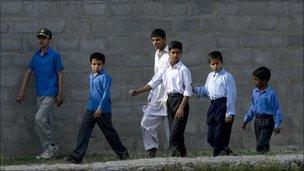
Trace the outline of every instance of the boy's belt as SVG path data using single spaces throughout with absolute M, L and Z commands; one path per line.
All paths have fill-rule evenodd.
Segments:
M 274 116 L 270 114 L 258 114 L 257 113 L 256 118 L 262 118 L 260 119 L 267 118 L 274 118 Z
M 179 97 L 183 96 L 183 94 L 177 93 L 168 93 L 168 97 L 170 98 Z

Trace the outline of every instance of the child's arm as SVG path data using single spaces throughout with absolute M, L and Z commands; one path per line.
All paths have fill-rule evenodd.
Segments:
M 182 119 L 184 115 L 184 108 L 186 105 L 190 97 L 186 96 L 183 96 L 182 102 L 181 103 L 176 113 L 175 117 L 178 119 Z
M 56 102 L 57 107 L 61 106 L 63 103 L 63 70 L 59 70 L 61 71 L 57 71 L 58 75 L 58 93 L 57 97 Z
M 254 108 L 253 104 L 254 106 L 254 94 L 252 94 L 251 99 L 251 107 L 250 107 L 248 112 L 246 113 L 242 124 L 241 123 L 241 128 L 244 129 L 246 128 L 247 123 L 249 123 L 253 118 L 255 115 Z
M 131 96 L 135 96 L 151 90 L 156 88 L 158 85 L 162 83 L 162 77 L 165 71 L 161 71 L 163 72 L 159 72 L 153 76 L 153 78 L 144 86 L 140 88 L 136 89 L 132 89 L 129 91 L 129 95 Z
M 25 72 L 23 80 L 20 88 L 16 98 L 17 102 L 20 103 L 25 99 L 25 91 L 29 76 L 32 71 L 29 69 L 28 68 Z
M 282 119 L 281 110 L 280 112 L 280 107 L 277 95 L 275 94 L 277 93 L 273 93 L 272 96 L 271 96 L 274 108 L 275 125 L 274 134 L 278 134 L 280 131 L 280 126 Z
M 230 117 L 235 115 L 236 113 L 235 106 L 237 90 L 236 91 L 236 86 L 234 78 L 232 76 L 228 76 L 227 78 L 227 82 L 226 86 L 227 90 L 227 104 L 226 102 L 227 108 L 226 117 Z
M 208 98 L 209 96 L 207 89 L 207 85 L 209 74 L 208 76 L 204 86 L 201 86 L 193 87 L 193 92 L 196 93 L 199 97 L 202 96 Z
M 108 76 L 106 76 L 102 78 L 101 82 L 102 86 L 104 89 L 104 90 L 103 94 L 96 111 L 94 113 L 94 119 L 101 116 L 101 115 L 103 111 L 106 107 L 106 106 L 110 100 L 110 96 L 111 82 L 112 81 L 110 77 Z

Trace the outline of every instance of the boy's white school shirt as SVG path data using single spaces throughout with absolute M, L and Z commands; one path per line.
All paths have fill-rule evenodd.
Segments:
M 151 90 L 149 95 L 148 98 L 148 103 L 143 106 L 142 108 L 143 112 L 148 114 L 160 116 L 167 116 L 166 104 L 167 94 L 165 90 L 165 88 L 163 84 L 161 84 L 153 90 Z M 169 57 L 169 48 L 166 44 L 166 46 L 163 51 L 158 50 L 155 52 L 154 61 L 154 75 L 157 75 L 158 72 L 163 72 L 166 68 L 170 66 Z
M 155 89 L 158 85 L 162 83 L 164 86 L 167 93 L 179 93 L 185 96 L 191 97 L 192 95 L 192 85 L 191 87 L 192 82 L 190 70 L 180 61 L 178 63 L 173 66 L 170 66 L 163 71 L 162 73 L 158 73 L 158 74 L 154 76 L 148 84 L 152 89 Z

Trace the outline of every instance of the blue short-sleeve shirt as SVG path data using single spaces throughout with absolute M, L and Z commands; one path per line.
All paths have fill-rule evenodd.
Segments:
M 59 53 L 49 47 L 46 52 L 42 55 L 40 54 L 40 50 L 37 50 L 32 57 L 32 58 L 28 66 L 28 70 L 29 68 L 34 73 L 36 81 L 36 92 L 37 96 L 57 96 L 58 92 L 58 76 L 57 71 L 61 71 L 64 67 L 61 61 L 61 57 Z

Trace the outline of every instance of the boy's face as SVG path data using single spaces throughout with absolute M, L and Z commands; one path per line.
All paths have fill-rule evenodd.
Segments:
M 158 37 L 153 37 L 151 38 L 153 47 L 157 50 L 163 50 L 165 48 L 166 42 L 166 38 L 162 39 L 164 38 Z
M 101 60 L 93 59 L 92 60 L 90 64 L 92 69 L 93 74 L 94 73 L 97 73 L 102 70 L 104 65 L 102 61 Z
M 169 54 L 170 64 L 173 65 L 179 62 L 182 52 L 178 49 L 176 47 L 175 49 L 171 49 L 169 52 Z
M 48 47 L 49 43 L 50 43 L 51 39 L 48 38 L 43 36 L 38 36 L 38 42 L 39 48 L 44 48 Z
M 264 81 L 255 76 L 252 76 L 252 81 L 255 86 L 256 87 L 260 89 L 264 87 L 265 87 L 266 83 L 266 81 Z
M 216 59 L 210 59 L 209 64 L 212 71 L 216 72 L 220 71 L 220 70 L 222 67 L 222 62 L 220 60 Z

